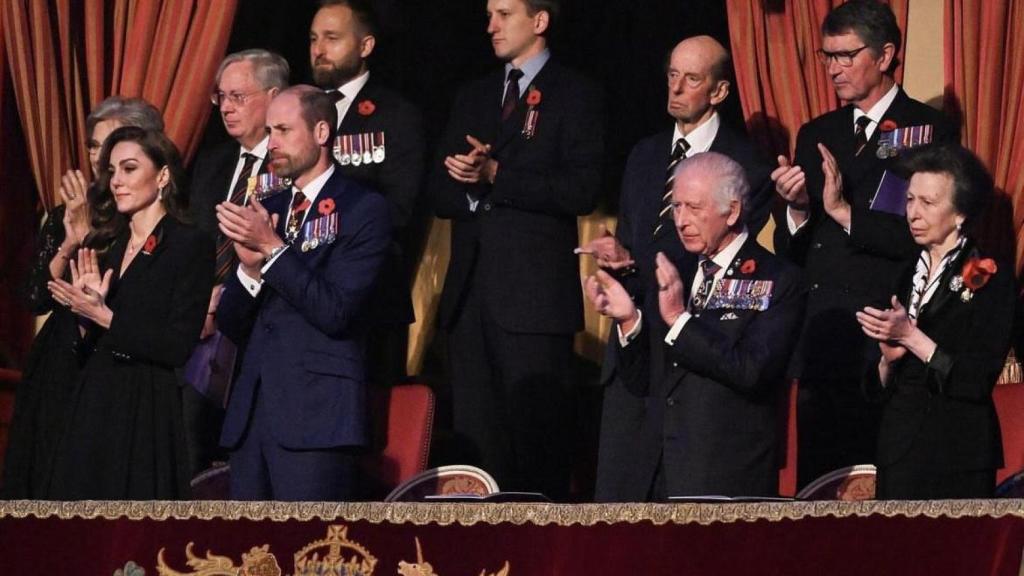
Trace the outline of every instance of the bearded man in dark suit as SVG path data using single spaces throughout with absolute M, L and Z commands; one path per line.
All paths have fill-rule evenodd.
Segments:
M 571 371 L 573 335 L 583 324 L 577 260 L 572 251 L 578 243 L 577 217 L 592 211 L 601 182 L 604 121 L 600 94 L 595 85 L 551 58 L 545 37 L 558 13 L 559 3 L 551 0 L 488 0 L 488 29 L 496 56 L 506 63 L 503 69 L 463 86 L 456 99 L 431 182 L 437 215 L 452 219 L 451 257 L 439 308 L 440 326 L 447 332 L 455 432 L 504 489 L 538 491 L 558 500 L 568 495 L 573 404 Z
M 268 173 L 269 164 L 265 127 L 266 111 L 273 96 L 289 85 L 289 66 L 282 56 L 262 49 L 253 49 L 229 54 L 221 63 L 215 78 L 215 89 L 210 100 L 218 108 L 225 130 L 232 139 L 209 150 L 200 150 L 192 167 L 190 213 L 197 226 L 217 241 L 217 261 L 215 285 L 212 293 L 200 343 L 186 369 L 186 377 L 192 385 L 183 389 L 183 408 L 192 474 L 197 474 L 225 456 L 218 446 L 226 389 L 236 367 L 234 360 L 244 349 L 244 342 L 232 342 L 218 333 L 215 317 L 224 282 L 237 264 L 231 241 L 218 231 L 215 206 L 223 201 L 243 202 L 250 177 Z
M 778 194 L 786 201 L 785 213 L 778 215 L 775 241 L 776 251 L 803 266 L 809 291 L 807 312 L 790 372 L 800 380 L 798 411 L 799 421 L 798 482 L 801 486 L 836 468 L 874 462 L 879 418 L 878 408 L 867 403 L 859 387 L 864 369 L 877 363 L 878 348 L 864 336 L 853 314 L 866 306 L 886 308 L 894 279 L 917 251 L 902 215 L 871 207 L 882 177 L 902 148 L 931 141 L 957 142 L 959 132 L 941 113 L 907 96 L 893 77 L 902 36 L 890 7 L 874 0 L 852 0 L 830 11 L 822 25 L 823 43 L 818 53 L 839 98 L 848 104 L 808 122 L 799 131 L 793 163 L 781 155 L 772 176 Z M 824 164 L 835 162 L 844 182 L 838 194 L 823 194 Z
M 268 149 L 275 173 L 292 181 L 289 191 L 242 207 L 226 201 L 216 206 L 220 230 L 232 240 L 241 263 L 227 281 L 217 318 L 225 335 L 248 342 L 240 372 L 230 396 L 220 442 L 231 451 L 231 497 L 240 500 L 333 501 L 351 499 L 356 492 L 356 454 L 368 443 L 365 341 L 367 326 L 366 305 L 372 295 L 391 239 L 388 208 L 383 197 L 342 175 L 330 160 L 336 113 L 331 97 L 313 86 L 295 86 L 276 95 L 267 112 Z
M 371 305 L 375 312 L 374 326 L 369 335 L 368 350 L 371 382 L 381 386 L 392 386 L 405 378 L 408 325 L 414 321 L 411 285 L 425 217 L 417 210 L 425 169 L 425 140 L 421 115 L 412 103 L 371 74 L 369 65 L 377 40 L 377 22 L 371 3 L 365 0 L 322 0 L 310 27 L 310 61 L 315 84 L 337 98 L 338 126 L 333 155 L 341 173 L 384 195 L 388 202 L 393 229 L 391 244 L 379 288 Z
M 607 424 L 602 431 L 602 443 L 615 443 L 617 472 L 604 478 L 604 500 L 661 500 L 673 496 L 719 495 L 736 496 L 777 496 L 778 482 L 776 451 L 778 444 L 777 399 L 802 312 L 803 301 L 798 269 L 760 246 L 744 223 L 743 214 L 749 190 L 743 167 L 723 154 L 708 152 L 684 160 L 675 168 L 670 207 L 675 238 L 700 264 L 683 273 L 661 251 L 656 254 L 656 268 L 647 290 L 657 301 L 653 313 L 639 309 L 625 287 L 602 269 L 585 281 L 584 290 L 597 311 L 615 320 L 612 337 L 623 389 L 643 401 L 633 419 L 619 418 L 615 432 Z M 658 341 L 643 334 L 654 329 L 654 314 L 667 331 L 656 330 Z M 617 410 L 606 401 L 605 410 Z

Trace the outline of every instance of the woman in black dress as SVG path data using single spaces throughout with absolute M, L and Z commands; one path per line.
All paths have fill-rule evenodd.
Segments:
M 49 477 L 57 440 L 65 422 L 67 404 L 83 359 L 77 346 L 80 335 L 76 317 L 65 308 L 55 305 L 47 288 L 47 282 L 55 278 L 70 278 L 67 264 L 81 246 L 93 247 L 102 254 L 114 239 L 108 234 L 96 234 L 90 221 L 94 214 L 87 199 L 96 192 L 81 170 L 70 170 L 62 178 L 60 194 L 64 203 L 51 211 L 40 233 L 40 243 L 36 262 L 31 271 L 28 298 L 31 309 L 37 315 L 51 313 L 34 341 L 22 379 L 18 387 L 0 494 L 3 498 L 22 499 L 39 498 Z M 101 146 L 111 132 L 120 126 L 129 125 L 162 131 L 163 125 L 159 111 L 143 99 L 113 96 L 101 102 L 87 118 L 88 148 L 92 174 L 96 175 Z
M 923 249 L 918 259 L 910 264 L 900 280 L 889 310 L 866 308 L 856 315 L 865 334 L 878 341 L 882 356 L 878 366 L 867 374 L 867 389 L 878 392 L 885 401 L 879 436 L 876 497 L 885 499 L 988 498 L 993 496 L 996 469 L 1003 463 L 1000 429 L 991 394 L 1010 346 L 1016 296 L 1013 266 L 984 257 L 971 236 L 993 193 L 993 181 L 975 156 L 956 145 L 931 145 L 910 151 L 901 163 L 911 182 L 907 195 L 907 219 L 912 236 Z
M 54 499 L 176 499 L 188 496 L 189 471 L 182 418 L 180 383 L 176 371 L 184 365 L 200 334 L 213 281 L 214 247 L 208 236 L 182 223 L 183 175 L 177 151 L 163 133 L 124 126 L 110 134 L 100 157 L 101 174 L 95 206 L 96 212 L 117 211 L 110 220 L 116 238 L 102 267 L 92 249 L 82 249 L 71 264 L 72 281 L 54 280 L 48 284 L 53 297 L 77 315 L 85 329 L 84 340 L 91 352 L 81 371 L 71 405 L 69 423 L 59 444 L 47 497 Z

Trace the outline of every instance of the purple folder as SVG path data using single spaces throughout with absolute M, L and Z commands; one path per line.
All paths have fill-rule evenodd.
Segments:
M 906 215 L 906 196 L 909 186 L 909 182 L 886 169 L 883 174 L 877 190 L 870 204 L 870 209 L 903 217 Z
M 186 382 L 214 403 L 222 407 L 226 406 L 227 397 L 229 393 L 234 367 L 236 352 L 236 346 L 226 337 L 218 331 L 206 339 L 198 343 L 185 367 L 184 376 Z

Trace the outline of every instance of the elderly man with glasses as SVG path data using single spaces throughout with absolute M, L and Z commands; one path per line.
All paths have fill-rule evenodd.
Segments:
M 874 201 L 886 170 L 903 149 L 933 141 L 956 142 L 957 130 L 941 113 L 909 97 L 893 78 L 902 37 L 891 9 L 875 0 L 853 0 L 830 11 L 822 25 L 823 43 L 818 55 L 843 107 L 814 119 L 800 128 L 793 162 L 781 155 L 771 179 L 785 202 L 785 214 L 777 214 L 776 250 L 804 267 L 809 292 L 805 320 L 789 373 L 800 380 L 799 407 L 799 482 L 802 486 L 825 472 L 848 465 L 873 463 L 878 424 L 878 411 L 863 400 L 858 381 L 867 362 L 877 362 L 877 346 L 865 340 L 853 313 L 865 306 L 883 306 L 891 294 L 891 284 L 904 262 L 916 255 L 915 245 L 899 210 Z M 825 188 L 825 173 L 838 172 L 842 186 Z M 893 191 L 884 191 L 879 197 L 892 196 Z
M 184 413 L 191 465 L 194 474 L 227 457 L 218 446 L 226 388 L 234 370 L 233 358 L 241 356 L 241 349 L 236 355 L 235 344 L 243 348 L 243 343 L 232 343 L 218 334 L 215 315 L 226 276 L 233 272 L 238 262 L 230 241 L 218 230 L 215 206 L 227 200 L 238 204 L 244 202 L 251 178 L 268 173 L 269 163 L 267 148 L 266 116 L 271 98 L 289 85 L 289 65 L 280 55 L 261 49 L 251 49 L 230 54 L 224 58 L 216 74 L 210 102 L 218 109 L 225 130 L 232 140 L 209 149 L 200 150 L 193 165 L 190 192 L 190 213 L 197 226 L 217 241 L 216 284 L 212 293 L 200 344 L 186 368 L 186 378 L 191 385 L 185 388 L 183 396 Z

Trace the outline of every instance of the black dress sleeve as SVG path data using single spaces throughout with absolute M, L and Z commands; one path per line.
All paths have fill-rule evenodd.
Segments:
M 35 261 L 30 271 L 29 282 L 27 288 L 27 298 L 31 311 L 38 316 L 52 311 L 54 303 L 46 284 L 52 279 L 49 266 L 51 261 L 56 255 L 65 238 L 65 233 L 63 222 L 65 206 L 61 205 L 51 210 L 40 232 Z

